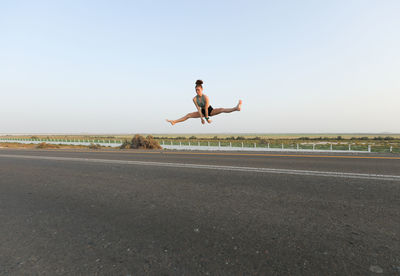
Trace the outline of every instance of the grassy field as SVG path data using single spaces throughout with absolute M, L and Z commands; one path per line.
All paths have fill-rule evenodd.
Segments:
M 400 134 L 310 134 L 304 133 L 306 134 L 140 134 L 144 136 L 151 135 L 156 139 L 173 140 L 197 140 L 201 141 L 208 140 L 244 140 L 242 141 L 251 140 L 284 141 L 288 142 L 291 141 L 311 141 L 316 142 L 321 141 L 361 141 L 368 142 L 375 141 L 373 142 L 381 141 L 396 142 L 400 141 Z M 102 140 L 113 141 L 130 140 L 136 134 L 127 134 L 121 135 L 105 134 L 103 135 L 0 135 L 0 138 L 32 139 L 39 140 L 46 139 L 69 140 L 93 140 L 98 141 Z
M 360 134 L 356 133 L 352 134 L 347 133 L 345 134 L 336 133 L 328 134 L 311 134 L 305 133 L 283 134 L 275 134 L 249 133 L 243 134 L 237 133 L 207 134 L 175 134 L 141 133 L 137 133 L 144 136 L 151 135 L 156 138 L 175 139 L 178 137 L 182 139 L 187 139 L 191 137 L 195 137 L 201 139 L 224 139 L 232 137 L 243 137 L 244 140 L 257 138 L 262 139 L 278 140 L 283 139 L 297 139 L 305 137 L 312 139 L 317 139 L 322 138 L 319 140 L 328 139 L 337 139 L 338 136 L 344 139 L 358 138 L 359 139 L 364 138 L 372 139 L 378 137 L 390 137 L 400 140 L 400 134 L 384 134 L 380 133 L 374 134 L 375 133 Z M 35 137 L 40 138 L 63 139 L 127 139 L 131 139 L 136 133 L 134 134 L 124 134 L 80 135 L 39 135 L 35 134 L 29 135 L 0 135 L 0 137 L 15 138 L 30 138 Z
M 201 139 L 211 139 L 217 137 L 220 139 L 225 139 L 231 137 L 243 137 L 246 139 L 252 139 L 256 138 L 265 139 L 298 139 L 304 137 L 308 137 L 313 139 L 322 138 L 329 138 L 334 139 L 340 136 L 344 139 L 359 138 L 368 137 L 366 138 L 372 139 L 376 137 L 386 137 L 390 136 L 396 139 L 400 139 L 400 134 L 373 134 L 375 133 L 367 134 L 360 134 L 356 133 L 352 134 L 342 134 L 338 133 L 326 134 L 311 134 L 305 133 L 283 134 L 272 134 L 254 133 L 239 134 L 235 133 L 231 134 L 227 134 L 223 133 L 224 134 L 149 134 L 155 137 L 166 137 L 170 138 L 183 137 L 188 138 L 194 136 Z
M 231 146 L 241 147 L 243 143 L 243 147 L 263 147 L 280 148 L 284 145 L 284 148 L 314 149 L 323 149 L 346 150 L 350 147 L 355 150 L 367 150 L 370 144 L 373 151 L 380 152 L 389 152 L 391 147 L 393 152 L 400 152 L 400 134 L 309 134 L 305 133 L 303 134 L 151 134 L 155 139 L 162 143 L 178 145 L 180 144 L 184 145 L 195 144 L 199 145 L 224 146 Z M 65 141 L 82 141 L 95 143 L 112 142 L 117 143 L 131 140 L 134 134 L 116 135 L 108 134 L 102 135 L 14 135 L 0 136 L 0 138 L 25 139 L 44 141 L 48 140 Z M 150 134 L 142 134 L 144 137 Z

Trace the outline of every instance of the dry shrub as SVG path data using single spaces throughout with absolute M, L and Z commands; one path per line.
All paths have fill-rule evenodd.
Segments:
M 132 142 L 125 141 L 121 147 L 119 148 L 124 149 L 128 148 L 137 149 L 162 149 L 158 141 L 155 140 L 153 136 L 150 135 L 146 137 L 144 137 L 140 135 L 135 135 L 131 141 Z
M 131 148 L 131 143 L 126 140 L 125 140 L 121 146 L 120 145 L 120 149 L 127 149 Z
M 98 144 L 91 143 L 88 147 L 90 149 L 95 149 L 93 150 L 101 149 L 101 146 Z
M 148 144 L 146 138 L 140 135 L 135 135 L 131 141 L 131 148 L 136 149 L 146 149 Z
M 48 144 L 44 142 L 40 143 L 37 147 L 37 148 L 42 149 L 61 148 L 57 145 L 53 144 Z

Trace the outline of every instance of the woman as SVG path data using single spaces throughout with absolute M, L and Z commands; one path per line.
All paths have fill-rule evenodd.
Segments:
M 230 113 L 234 111 L 240 111 L 241 109 L 242 102 L 240 99 L 237 106 L 233 108 L 219 108 L 213 109 L 209 103 L 209 99 L 203 92 L 203 86 L 202 88 L 203 80 L 197 80 L 195 88 L 196 90 L 197 96 L 194 97 L 193 100 L 197 110 L 197 112 L 188 113 L 188 114 L 181 118 L 176 120 L 167 120 L 171 125 L 175 125 L 177 123 L 185 121 L 190 118 L 201 118 L 202 124 L 205 124 L 205 119 L 208 123 L 212 122 L 209 117 L 217 115 L 221 113 Z

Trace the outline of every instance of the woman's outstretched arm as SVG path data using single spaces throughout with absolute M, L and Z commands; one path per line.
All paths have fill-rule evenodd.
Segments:
M 209 99 L 208 96 L 204 95 L 205 97 L 205 117 L 208 123 L 209 123 L 213 122 L 209 119 L 206 118 L 208 118 L 212 115 L 210 114 L 208 114 L 208 109 L 210 105 L 209 103 Z

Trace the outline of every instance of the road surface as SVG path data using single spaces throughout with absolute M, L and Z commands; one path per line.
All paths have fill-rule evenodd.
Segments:
M 400 275 L 400 155 L 333 155 L 272 153 L 274 154 L 152 151 L 136 151 L 20 150 L 0 149 L 0 275 L 377 275 Z

